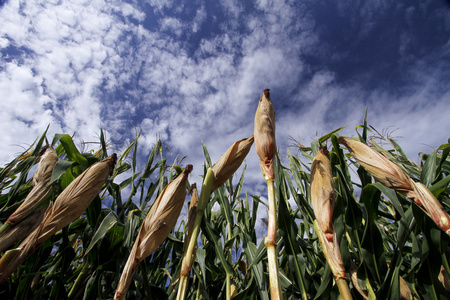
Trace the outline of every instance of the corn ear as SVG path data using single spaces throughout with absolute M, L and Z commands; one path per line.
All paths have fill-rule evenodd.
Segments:
M 234 143 L 222 156 L 217 163 L 213 166 L 212 170 L 214 173 L 214 184 L 212 190 L 214 191 L 225 183 L 236 171 L 240 166 L 247 155 L 252 145 L 254 140 L 254 136 L 240 140 Z
M 69 224 L 81 215 L 97 195 L 109 176 L 113 171 L 117 158 L 117 154 L 112 155 L 97 163 L 91 166 L 71 182 L 56 199 L 47 218 L 44 219 L 44 226 L 40 232 L 37 243 L 40 244 L 61 229 Z
M 185 200 L 188 175 L 192 170 L 192 165 L 187 165 L 185 169 L 179 176 L 166 186 L 152 206 L 150 211 L 144 220 L 130 254 L 121 276 L 114 299 L 124 299 L 133 276 L 139 263 L 144 259 L 151 254 L 161 245 L 175 225 L 180 213 Z
M 266 179 L 274 180 L 274 175 L 273 158 L 277 150 L 276 146 L 275 131 L 275 111 L 271 101 L 269 89 L 265 89 L 260 99 L 255 116 L 254 127 L 254 134 L 256 151 L 260 159 L 260 165 L 263 173 Z
M 363 143 L 349 138 L 339 137 L 337 141 L 347 147 L 350 153 L 356 160 L 365 169 L 376 179 L 384 185 L 406 195 L 412 188 L 410 180 L 407 174 L 396 164 L 375 150 Z
M 13 225 L 18 223 L 28 216 L 48 197 L 52 190 L 52 185 L 49 184 L 52 175 L 53 169 L 58 159 L 56 152 L 51 146 L 45 146 L 41 151 L 41 156 L 39 165 L 33 177 L 33 187 L 23 202 L 7 220 L 0 230 L 0 236 L 3 236 L 9 229 Z
M 91 166 L 69 184 L 56 199 L 53 204 L 51 202 L 46 211 L 42 222 L 20 245 L 16 250 L 19 250 L 18 255 L 6 265 L 0 263 L 0 284 L 2 284 L 6 279 L 27 257 L 35 248 L 75 219 L 80 216 L 98 194 L 101 188 L 114 168 L 118 155 L 114 154 Z
M 335 193 L 331 168 L 331 164 L 327 156 L 328 152 L 325 147 L 320 147 L 319 150 L 312 163 L 311 172 L 311 200 L 314 213 L 321 229 L 329 242 L 333 240 L 334 231 L 332 222 L 332 218 L 335 201 Z
M 49 183 L 52 175 L 53 170 L 55 165 L 58 160 L 58 157 L 55 150 L 50 146 L 46 146 L 42 148 L 41 153 L 42 153 L 39 165 L 33 177 L 33 181 L 34 185 L 43 182 Z
M 0 252 L 2 252 L 9 248 L 12 244 L 13 245 L 27 236 L 39 226 L 43 220 L 44 214 L 48 206 L 45 206 L 39 209 L 38 209 L 26 218 L 20 222 L 11 226 L 8 231 L 4 233 L 1 237 L 0 244 Z
M 339 142 L 347 147 L 350 153 L 357 161 L 363 167 L 377 180 L 386 186 L 395 190 L 405 195 L 417 203 L 436 224 L 443 231 L 450 235 L 450 218 L 434 195 L 421 183 L 413 180 L 395 163 L 366 145 L 360 142 L 351 139 L 340 137 Z
M 409 193 L 409 197 L 411 197 L 425 211 L 436 224 L 440 228 L 450 236 L 450 219 L 448 215 L 442 208 L 441 204 L 426 186 L 419 182 L 415 182 L 411 180 L 413 189 L 413 191 Z

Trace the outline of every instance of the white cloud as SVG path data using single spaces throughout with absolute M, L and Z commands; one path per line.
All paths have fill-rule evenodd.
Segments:
M 314 30 L 321 24 L 300 4 L 272 1 L 258 1 L 255 12 L 247 12 L 245 6 L 235 1 L 220 2 L 226 11 L 226 20 L 219 20 L 209 16 L 205 4 L 195 4 L 189 20 L 179 17 L 184 8 L 183 3 L 171 14 L 174 4 L 170 1 L 147 1 L 155 10 L 156 19 L 155 28 L 148 29 L 147 17 L 137 3 L 107 2 L 99 0 L 93 2 L 79 1 L 63 1 L 43 6 L 28 2 L 19 14 L 19 5 L 11 0 L 0 9 L 0 47 L 22 47 L 28 50 L 22 57 L 22 61 L 1 62 L 0 85 L 8 92 L 3 113 L 7 114 L 0 125 L 15 124 L 14 132 L 22 135 L 8 135 L 9 145 L 18 136 L 29 142 L 44 131 L 46 124 L 52 123 L 51 132 L 77 132 L 79 137 L 89 140 L 101 127 L 124 139 L 135 136 L 133 125 L 143 132 L 139 144 L 148 151 L 159 137 L 170 147 L 171 155 L 187 155 L 185 162 L 194 164 L 193 178 L 198 182 L 203 169 L 202 140 L 206 144 L 214 162 L 237 140 L 253 134 L 253 120 L 257 102 L 264 88 L 270 88 L 277 113 L 277 139 L 281 154 L 285 156 L 290 136 L 309 144 L 312 139 L 344 125 L 348 125 L 345 134 L 354 135 L 354 127 L 362 121 L 367 103 L 369 103 L 369 122 L 379 128 L 390 125 L 398 127 L 413 128 L 409 119 L 427 116 L 448 125 L 448 111 L 443 112 L 436 106 L 444 106 L 449 95 L 443 88 L 435 95 L 436 107 L 426 112 L 402 104 L 413 98 L 417 106 L 428 99 L 434 84 L 439 84 L 444 76 L 431 71 L 428 59 L 414 65 L 418 73 L 434 74 L 435 81 L 428 82 L 417 76 L 413 84 L 420 86 L 407 96 L 379 89 L 367 90 L 358 81 L 342 84 L 337 74 L 324 66 L 312 66 L 307 57 L 330 51 Z M 442 134 L 427 135 L 432 125 L 424 121 L 413 123 L 417 130 L 404 133 L 423 138 L 418 143 L 439 143 Z M 247 177 L 250 183 L 262 182 L 257 156 L 252 149 L 248 158 Z M 198 38 L 198 44 L 189 44 L 190 40 L 180 40 L 209 29 L 208 21 L 218 23 L 221 32 Z M 9 151 L 1 153 L 0 161 L 7 161 L 11 156 Z M 17 112 L 16 103 L 26 105 L 26 109 Z M 381 106 L 379 98 L 390 100 L 387 105 Z M 435 56 L 443 58 L 444 49 Z M 405 45 L 410 36 L 405 35 Z M 369 7 L 366 14 L 374 10 Z M 417 149 L 412 141 L 410 146 Z
M 2 118 L 2 127 L 13 123 L 17 124 L 15 131 L 27 132 L 20 136 L 25 140 L 32 141 L 43 132 L 47 124 L 52 124 L 49 135 L 58 131 L 72 133 L 77 132 L 80 138 L 90 138 L 102 125 L 101 111 L 103 106 L 101 102 L 99 88 L 105 81 L 111 88 L 121 83 L 123 73 L 116 69 L 117 58 L 121 56 L 115 47 L 120 44 L 120 38 L 126 30 L 140 31 L 134 26 L 120 22 L 111 11 L 123 11 L 123 15 L 142 20 L 145 15 L 127 4 L 108 4 L 102 1 L 88 2 L 84 1 L 66 1 L 42 5 L 30 2 L 19 7 L 17 2 L 10 1 L 4 5 L 0 11 L 0 35 L 2 39 L 2 47 L 10 46 L 24 49 L 22 60 L 14 60 L 8 63 L 0 62 L 3 91 L 7 91 L 2 101 L 7 118 Z M 11 160 L 11 153 L 1 153 L 1 161 Z
M 206 10 L 204 6 L 201 6 L 201 8 L 197 9 L 193 24 L 192 29 L 193 33 L 198 32 L 205 21 L 207 16 Z
M 181 21 L 175 18 L 171 17 L 166 17 L 160 21 L 161 25 L 161 30 L 164 31 L 168 31 L 174 34 L 179 37 L 183 32 L 183 27 L 184 27 Z

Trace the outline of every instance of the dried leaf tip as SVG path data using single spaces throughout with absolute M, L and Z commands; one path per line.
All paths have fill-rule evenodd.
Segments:
M 191 173 L 193 169 L 193 165 L 192 164 L 188 164 L 185 168 L 183 172 L 187 175 Z
M 108 159 L 109 166 L 110 168 L 110 173 L 108 174 L 112 175 L 115 165 L 117 162 L 117 155 L 118 154 L 114 153 L 112 155 L 106 158 L 105 159 L 105 160 Z
M 274 180 L 273 159 L 276 152 L 275 127 L 275 112 L 270 97 L 270 89 L 265 89 L 259 101 L 255 116 L 254 131 L 255 144 L 257 153 L 260 159 L 260 165 L 266 180 Z
M 320 150 L 318 151 L 324 155 L 328 155 L 329 154 L 329 150 L 328 152 L 327 147 L 323 146 L 320 146 L 318 150 Z

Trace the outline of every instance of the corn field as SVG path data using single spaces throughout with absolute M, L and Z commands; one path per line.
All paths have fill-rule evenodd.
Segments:
M 138 160 L 139 136 L 121 153 L 113 154 L 101 130 L 98 150 L 83 152 L 68 134 L 56 134 L 50 142 L 46 131 L 26 150 L 0 169 L 0 299 L 338 299 L 450 299 L 449 233 L 450 189 L 450 141 L 429 154 L 422 154 L 420 165 L 413 163 L 395 140 L 387 138 L 378 143 L 369 136 L 378 134 L 367 124 L 367 116 L 356 130 L 357 140 L 339 136 L 340 128 L 313 141 L 310 146 L 296 145 L 282 160 L 277 156 L 275 140 L 264 141 L 259 133 L 245 139 L 238 137 L 219 162 L 212 162 L 204 144 L 204 166 L 193 166 L 204 171 L 203 180 L 187 176 L 193 167 L 180 161 L 167 162 L 162 141 L 156 143 L 145 161 Z M 254 139 L 263 171 L 261 182 L 267 181 L 268 194 L 256 195 L 243 190 L 246 168 L 245 157 L 256 154 L 252 147 Z M 265 229 L 258 228 L 257 210 L 268 214 Z M 181 209 L 190 205 L 188 216 L 180 217 Z M 268 232 L 266 238 L 258 238 L 260 230 Z

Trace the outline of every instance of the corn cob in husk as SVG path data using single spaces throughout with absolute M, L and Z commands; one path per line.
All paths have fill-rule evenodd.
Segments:
M 347 147 L 350 153 L 360 165 L 364 167 L 376 180 L 415 201 L 436 224 L 441 229 L 450 236 L 450 218 L 434 195 L 421 183 L 413 180 L 396 164 L 383 155 L 379 153 L 363 143 L 347 138 L 340 137 L 337 141 Z
M 237 170 L 240 166 L 247 155 L 252 145 L 254 140 L 254 136 L 240 140 L 234 143 L 221 157 L 213 167 L 212 170 L 214 173 L 214 184 L 212 190 L 214 191 L 225 183 Z
M 192 170 L 192 165 L 187 165 L 185 169 L 179 176 L 166 186 L 154 203 L 150 211 L 144 220 L 123 271 L 115 294 L 114 299 L 125 299 L 125 297 L 134 274 L 140 262 L 151 254 L 161 245 L 175 225 L 180 213 L 185 200 L 188 175 Z
M 182 269 L 180 279 L 180 284 L 178 285 L 177 300 L 184 299 L 188 276 L 187 276 L 191 268 L 195 252 L 196 242 L 199 233 L 200 225 L 203 216 L 204 210 L 209 200 L 211 193 L 225 183 L 238 169 L 247 155 L 254 141 L 254 137 L 253 136 L 240 140 L 231 145 L 227 150 L 213 167 L 212 169 L 208 169 L 202 185 L 202 188 L 197 207 L 195 218 L 192 223 L 190 214 L 189 221 L 189 232 L 191 232 L 191 226 L 193 226 L 192 231 L 185 244 L 186 245 L 185 252 L 182 263 Z M 231 291 L 231 278 L 227 275 L 227 295 L 230 295 Z
M 97 195 L 114 168 L 118 156 L 114 154 L 107 158 L 91 166 L 71 182 L 61 193 L 56 199 L 53 204 L 50 203 L 45 213 L 43 220 L 39 226 L 22 242 L 18 248 L 6 252 L 0 261 L 0 284 L 2 284 L 9 276 L 27 257 L 38 246 L 53 235 L 58 231 L 69 224 L 81 215 Z M 7 254 L 11 251 L 14 254 Z
M 38 227 L 41 223 L 43 219 L 45 212 L 48 207 L 48 205 L 40 208 L 36 210 L 30 215 L 19 223 L 13 225 L 2 235 L 0 245 L 0 253 L 8 249 L 8 248 L 21 240 L 26 237 Z
M 256 151 L 259 157 L 260 166 L 264 177 L 267 183 L 269 208 L 268 227 L 267 234 L 265 238 L 265 244 L 268 255 L 268 265 L 271 299 L 282 299 L 281 288 L 278 272 L 278 256 L 276 252 L 277 230 L 277 217 L 274 187 L 274 158 L 277 150 L 276 146 L 275 131 L 275 111 L 271 101 L 269 89 L 265 89 L 259 101 L 255 115 L 254 128 L 254 135 Z
M 3 243 L 2 236 L 8 231 L 11 226 L 18 223 L 31 214 L 50 194 L 53 186 L 50 182 L 53 170 L 54 167 L 58 159 L 56 152 L 51 146 L 45 146 L 41 151 L 41 156 L 38 168 L 33 176 L 33 187 L 23 202 L 7 220 L 0 229 L 0 243 Z
M 314 158 L 311 169 L 311 200 L 315 216 L 314 227 L 318 236 L 328 263 L 338 285 L 340 293 L 343 299 L 351 299 L 351 295 L 346 280 L 346 275 L 340 250 L 332 222 L 333 212 L 335 201 L 335 193 L 332 173 L 331 164 L 327 156 L 328 152 L 325 147 L 320 147 L 318 152 Z
M 256 151 L 260 159 L 260 165 L 265 178 L 273 180 L 274 178 L 274 173 L 273 158 L 277 150 L 275 135 L 275 111 L 271 101 L 269 89 L 265 89 L 259 101 L 255 116 L 254 127 L 254 134 Z

